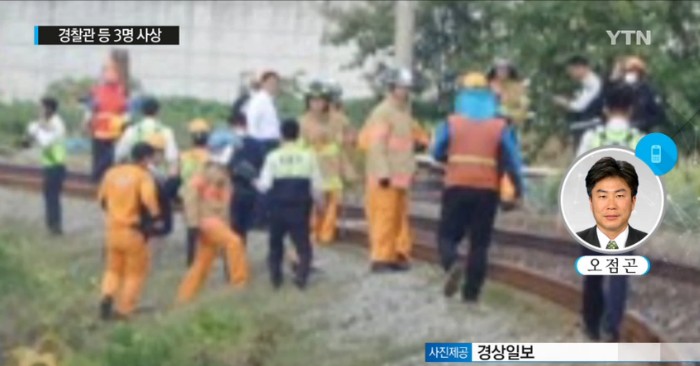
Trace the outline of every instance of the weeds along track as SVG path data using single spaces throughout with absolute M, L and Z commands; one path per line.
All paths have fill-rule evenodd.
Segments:
M 493 259 L 489 265 L 489 278 L 541 297 L 558 304 L 571 311 L 579 311 L 581 296 L 578 275 L 572 271 L 576 247 L 569 244 L 570 249 L 550 250 L 556 246 L 561 246 L 550 238 L 542 237 L 535 234 L 497 231 L 494 236 Z M 666 263 L 667 268 L 662 271 L 655 267 L 651 278 L 633 284 L 631 288 L 642 288 L 633 294 L 632 302 L 637 301 L 640 310 L 630 311 L 625 316 L 622 333 L 623 342 L 657 343 L 700 338 L 700 329 L 694 333 L 679 328 L 696 325 L 670 318 L 674 316 L 664 314 L 683 312 L 686 301 L 694 296 L 695 304 L 700 296 L 700 277 L 674 278 L 674 264 Z M 435 230 L 437 223 L 435 218 L 412 216 L 415 237 L 414 254 L 417 259 L 437 264 L 437 252 L 435 246 Z M 0 185 L 35 191 L 41 190 L 41 169 L 7 164 L 0 164 Z M 358 246 L 367 246 L 367 233 L 361 208 L 355 204 L 344 204 L 340 230 L 349 241 Z M 68 173 L 63 191 L 72 198 L 95 199 L 96 187 L 85 174 Z M 678 282 L 683 281 L 683 290 L 672 293 Z M 650 324 L 646 318 L 654 318 L 662 327 Z M 685 268 L 680 271 L 692 271 L 692 268 Z M 653 311 L 644 311 L 648 305 Z M 672 339 L 665 334 L 674 334 Z M 667 310 L 676 308 L 677 312 Z

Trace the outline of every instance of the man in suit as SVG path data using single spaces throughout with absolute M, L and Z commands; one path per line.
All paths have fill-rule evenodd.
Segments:
M 630 227 L 629 220 L 636 203 L 636 197 L 639 184 L 639 178 L 633 165 L 625 161 L 617 160 L 611 157 L 604 157 L 597 161 L 588 172 L 585 181 L 591 209 L 596 222 L 595 226 L 577 233 L 579 237 L 591 245 L 604 249 L 612 255 L 641 241 L 648 234 Z M 628 289 L 628 281 L 626 276 L 611 276 L 608 282 L 607 293 L 604 288 L 604 276 L 585 276 L 583 282 L 583 318 L 586 335 L 593 340 L 601 339 L 601 321 L 604 341 L 618 342 L 620 335 L 620 326 L 624 313 Z M 593 251 L 584 247 L 582 255 L 598 255 Z

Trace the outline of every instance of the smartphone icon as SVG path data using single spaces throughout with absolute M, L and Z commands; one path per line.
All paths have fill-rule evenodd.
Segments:
M 661 146 L 659 145 L 653 145 L 651 148 L 651 162 L 657 164 L 661 162 Z

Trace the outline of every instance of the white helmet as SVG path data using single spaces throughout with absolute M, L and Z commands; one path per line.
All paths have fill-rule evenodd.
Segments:
M 403 87 L 412 88 L 414 85 L 414 76 L 411 70 L 402 67 L 390 71 L 387 83 L 390 87 Z

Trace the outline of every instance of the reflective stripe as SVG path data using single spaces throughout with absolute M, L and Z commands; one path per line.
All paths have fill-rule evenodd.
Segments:
M 408 138 L 392 136 L 389 140 L 387 145 L 389 150 L 394 151 L 408 152 L 413 151 L 414 143 L 412 137 Z
M 282 148 L 273 152 L 274 160 L 277 165 L 274 174 L 274 178 L 289 178 L 298 177 L 311 178 L 312 168 L 312 159 L 313 155 L 309 150 L 299 146 L 290 145 L 289 147 Z
M 65 162 L 67 155 L 66 148 L 63 139 L 61 139 L 43 149 L 41 155 L 42 165 L 46 166 L 63 165 Z
M 490 166 L 492 167 L 497 165 L 496 159 L 473 155 L 451 155 L 447 158 L 449 163 L 465 164 L 472 164 Z
M 386 140 L 389 135 L 390 131 L 388 126 L 382 124 L 378 124 L 369 128 L 366 133 L 367 139 L 367 143 L 372 144 L 380 142 Z

